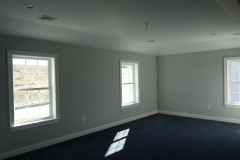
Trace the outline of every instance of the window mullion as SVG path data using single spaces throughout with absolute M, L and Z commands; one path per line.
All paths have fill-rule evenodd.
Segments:
M 240 83 L 240 81 L 233 81 L 229 80 L 230 84 L 231 82 L 234 83 Z
M 128 83 L 121 83 L 124 84 L 136 84 L 134 82 L 130 82 Z
M 25 91 L 38 90 L 45 90 L 50 89 L 50 87 L 47 87 L 43 88 L 30 88 L 18 89 L 13 90 L 15 91 Z

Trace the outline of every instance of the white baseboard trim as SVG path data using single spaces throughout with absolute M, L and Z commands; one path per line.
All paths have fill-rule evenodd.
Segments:
M 0 159 L 3 159 L 18 155 L 24 153 L 38 149 L 51 145 L 55 144 L 72 139 L 85 135 L 96 132 L 102 130 L 112 127 L 122 124 L 139 119 L 145 117 L 158 113 L 157 109 L 156 111 L 149 112 L 144 114 L 129 118 L 111 123 L 97 127 L 86 130 L 72 134 L 65 136 L 57 138 L 39 143 L 21 148 L 10 151 L 3 153 L 0 154 Z
M 234 123 L 240 124 L 240 120 L 236 119 L 223 118 L 219 117 L 207 116 L 203 115 L 191 114 L 187 113 L 175 112 L 167 111 L 159 110 L 159 113 L 162 114 L 172 115 L 186 117 L 195 118 L 209 120 L 219 121 L 223 122 Z

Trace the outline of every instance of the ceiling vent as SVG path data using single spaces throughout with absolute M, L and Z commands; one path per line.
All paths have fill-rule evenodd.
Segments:
M 58 18 L 45 15 L 42 16 L 38 18 L 38 19 L 46 21 L 53 21 L 57 19 L 58 19 Z
M 155 42 L 155 40 L 147 40 L 147 42 L 151 42 L 149 43 L 154 42 Z

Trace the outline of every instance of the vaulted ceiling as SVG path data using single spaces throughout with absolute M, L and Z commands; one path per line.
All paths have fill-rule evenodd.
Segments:
M 240 35 L 235 34 L 240 32 L 240 6 L 237 0 L 0 0 L 0 34 L 17 36 L 47 40 L 104 49 L 130 52 L 153 55 L 164 55 L 204 51 L 240 47 Z M 59 18 L 51 22 L 38 19 L 41 15 L 46 15 Z M 29 9 L 23 6 L 26 4 L 32 4 L 36 6 L 36 9 Z M 147 31 L 144 23 L 149 23 Z M 154 40 L 154 42 L 147 42 L 150 40 Z

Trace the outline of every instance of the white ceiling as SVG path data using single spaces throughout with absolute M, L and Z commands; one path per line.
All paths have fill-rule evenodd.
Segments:
M 240 15 L 236 14 L 240 10 L 240 6 L 236 0 L 141 0 L 0 0 L 0 34 L 6 35 L 10 35 L 48 40 L 61 42 L 78 45 L 104 49 L 122 51 L 139 53 L 151 55 L 164 55 L 204 51 L 232 48 L 240 47 L 240 36 L 231 35 L 234 33 L 240 33 Z M 43 21 L 36 18 L 43 15 L 47 15 L 60 18 L 51 22 Z M 25 4 L 34 4 L 37 8 L 33 10 L 28 9 L 23 6 Z M 148 31 L 143 24 L 138 24 L 149 22 Z M 151 44 L 146 40 L 156 40 Z M 208 35 L 214 33 L 217 35 Z

